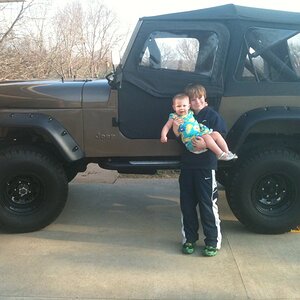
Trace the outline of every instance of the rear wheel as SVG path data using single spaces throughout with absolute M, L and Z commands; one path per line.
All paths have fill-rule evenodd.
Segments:
M 67 179 L 61 165 L 55 159 L 38 149 L 24 146 L 18 146 L 1 150 L 0 156 L 0 223 L 1 227 L 10 232 L 28 232 L 40 229 L 46 226 L 56 219 L 62 210 L 66 202 L 68 191 Z
M 286 232 L 300 224 L 300 187 L 299 183 L 300 173 L 300 156 L 292 151 L 278 148 L 279 149 L 265 149 L 260 152 L 253 153 L 244 158 L 242 162 L 237 166 L 230 185 L 226 190 L 227 201 L 237 219 L 252 231 L 262 233 L 281 233 Z

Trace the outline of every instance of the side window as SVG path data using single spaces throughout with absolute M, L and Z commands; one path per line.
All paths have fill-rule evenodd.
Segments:
M 195 72 L 203 75 L 210 76 L 213 69 L 219 42 L 217 34 L 214 32 L 205 31 L 190 34 L 177 32 L 159 32 L 157 31 L 150 34 L 144 45 L 144 47 L 140 57 L 139 65 L 143 67 L 155 69 L 164 69 L 189 72 Z
M 260 81 L 279 82 L 300 81 L 300 32 L 293 30 L 262 28 L 250 28 L 245 35 L 245 45 L 236 74 L 236 78 L 239 80 L 244 80 L 262 82 Z
M 296 73 L 299 78 L 300 78 L 300 33 L 297 33 L 297 34 L 288 40 L 289 55 L 290 55 L 291 62 L 293 69 Z

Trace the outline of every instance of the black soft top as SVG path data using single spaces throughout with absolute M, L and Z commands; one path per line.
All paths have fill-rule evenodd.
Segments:
M 175 13 L 146 17 L 141 18 L 140 20 L 155 20 L 153 21 L 162 20 L 172 21 L 177 20 L 241 20 L 256 21 L 271 22 L 287 24 L 300 24 L 300 13 L 266 9 L 248 7 L 231 4 L 219 6 L 209 8 L 190 11 Z

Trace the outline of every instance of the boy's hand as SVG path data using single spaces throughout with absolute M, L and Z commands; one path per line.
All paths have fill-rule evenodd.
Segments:
M 197 151 L 201 151 L 206 149 L 206 147 L 207 149 L 206 144 L 203 138 L 201 137 L 197 137 L 193 139 L 192 142 L 193 146 Z
M 161 143 L 167 143 L 167 137 L 165 136 L 166 137 L 161 136 L 161 140 L 160 138 Z

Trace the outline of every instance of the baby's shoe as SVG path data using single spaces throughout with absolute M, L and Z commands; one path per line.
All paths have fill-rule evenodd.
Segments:
M 230 151 L 228 153 L 224 152 L 218 157 L 218 160 L 228 161 L 230 160 L 237 159 L 238 157 L 238 156 Z

